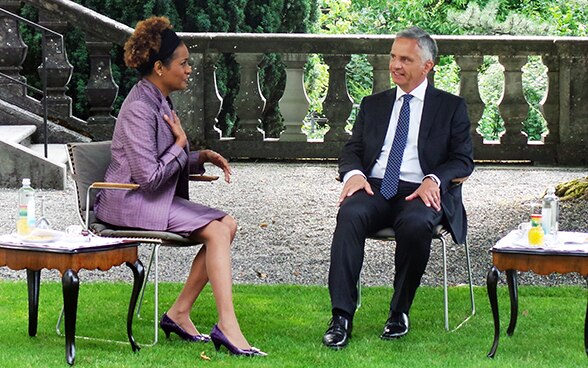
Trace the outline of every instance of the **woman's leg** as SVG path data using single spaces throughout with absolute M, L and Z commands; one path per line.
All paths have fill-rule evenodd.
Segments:
M 202 246 L 192 263 L 189 275 L 179 295 L 174 303 L 167 312 L 168 317 L 178 324 L 189 334 L 195 335 L 199 333 L 190 318 L 190 314 L 193 304 L 208 281 L 205 259 L 206 257 L 206 247 Z
M 196 240 L 203 242 L 206 247 L 206 268 L 213 292 L 219 317 L 218 326 L 228 339 L 237 347 L 243 349 L 249 349 L 250 346 L 241 332 L 234 309 L 232 297 L 232 279 L 230 246 L 235 234 L 237 226 L 234 220 L 227 216 L 220 221 L 213 221 L 203 228 L 193 234 Z
M 205 244 L 199 251 L 194 259 L 187 279 L 182 290 L 173 305 L 167 312 L 168 317 L 181 326 L 188 333 L 194 335 L 199 333 L 190 318 L 190 313 L 193 305 L 208 281 L 208 274 L 206 264 L 206 258 L 207 248 Z M 217 221 L 225 225 L 229 229 L 230 237 L 230 242 L 234 239 L 237 227 L 236 222 L 229 216 L 225 216 L 221 220 Z

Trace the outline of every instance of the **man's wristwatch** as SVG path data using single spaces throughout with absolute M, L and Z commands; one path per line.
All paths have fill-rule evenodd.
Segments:
M 428 178 L 435 182 L 439 188 L 441 184 L 439 179 L 436 175 L 432 174 L 428 174 L 430 175 L 426 175 L 423 179 L 423 181 Z

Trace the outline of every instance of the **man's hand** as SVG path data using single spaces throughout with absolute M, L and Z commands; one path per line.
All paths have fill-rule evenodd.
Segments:
M 345 184 L 341 193 L 338 202 L 340 206 L 344 199 L 351 196 L 358 191 L 365 190 L 369 195 L 373 195 L 374 193 L 371 187 L 366 178 L 361 175 L 357 174 L 352 176 Z
M 432 207 L 439 212 L 441 209 L 441 204 L 440 191 L 438 186 L 431 178 L 426 178 L 417 189 L 410 195 L 405 198 L 407 200 L 412 200 L 416 198 L 420 197 L 421 199 L 427 207 Z

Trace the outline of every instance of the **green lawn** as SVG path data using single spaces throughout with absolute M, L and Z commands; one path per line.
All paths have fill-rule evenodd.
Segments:
M 236 285 L 235 302 L 242 328 L 249 341 L 270 354 L 265 358 L 250 358 L 232 357 L 226 351 L 216 352 L 212 344 L 192 344 L 181 341 L 174 335 L 168 341 L 160 331 L 160 343 L 134 354 L 129 345 L 81 339 L 76 339 L 76 367 L 402 367 L 588 367 L 588 360 L 583 345 L 586 292 L 583 287 L 519 287 L 520 298 L 518 326 L 513 337 L 506 337 L 509 310 L 508 293 L 505 287 L 498 288 L 503 329 L 496 359 L 485 357 L 492 343 L 493 323 L 485 288 L 476 288 L 477 315 L 461 329 L 453 333 L 446 333 L 443 327 L 442 288 L 420 288 L 411 312 L 412 329 L 407 337 L 394 341 L 382 341 L 378 337 L 385 321 L 391 289 L 381 287 L 363 288 L 363 305 L 356 315 L 353 336 L 349 347 L 341 351 L 332 351 L 322 346 L 321 339 L 330 318 L 328 292 L 325 287 L 284 285 L 270 286 Z M 2 367 L 65 367 L 64 338 L 56 335 L 55 324 L 61 305 L 61 284 L 54 282 L 41 282 L 38 335 L 32 339 L 28 335 L 27 288 L 24 282 L 0 281 L 0 314 L 2 321 L 0 332 L 0 361 Z M 77 335 L 126 340 L 126 311 L 131 285 L 122 283 L 84 282 L 81 274 L 80 297 L 78 309 Z M 208 332 L 217 320 L 211 292 L 208 286 L 191 317 L 203 332 Z M 134 322 L 135 337 L 141 344 L 152 338 L 152 293 L 148 295 L 141 319 Z M 454 325 L 467 310 L 468 298 L 466 288 L 451 288 L 450 293 L 450 315 Z M 160 302 L 162 313 L 171 304 L 181 285 L 175 282 L 160 286 Z M 200 358 L 201 351 L 212 360 L 206 361 Z

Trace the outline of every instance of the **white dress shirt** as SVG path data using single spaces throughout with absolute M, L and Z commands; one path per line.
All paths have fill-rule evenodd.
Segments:
M 407 142 L 400 169 L 400 179 L 407 182 L 420 183 L 424 178 L 424 174 L 420 166 L 417 143 L 418 139 L 426 89 L 428 85 L 427 79 L 426 79 L 410 93 L 413 97 L 410 101 L 410 118 Z M 382 179 L 384 175 L 395 134 L 400 111 L 406 92 L 398 87 L 396 90 L 396 96 L 387 131 L 383 146 L 374 166 L 369 175 L 371 177 Z M 357 174 L 364 175 L 360 170 L 352 170 L 344 176 L 343 181 L 345 182 L 352 176 Z M 435 175 L 427 175 L 427 177 L 431 176 L 434 181 L 439 185 L 440 181 Z

